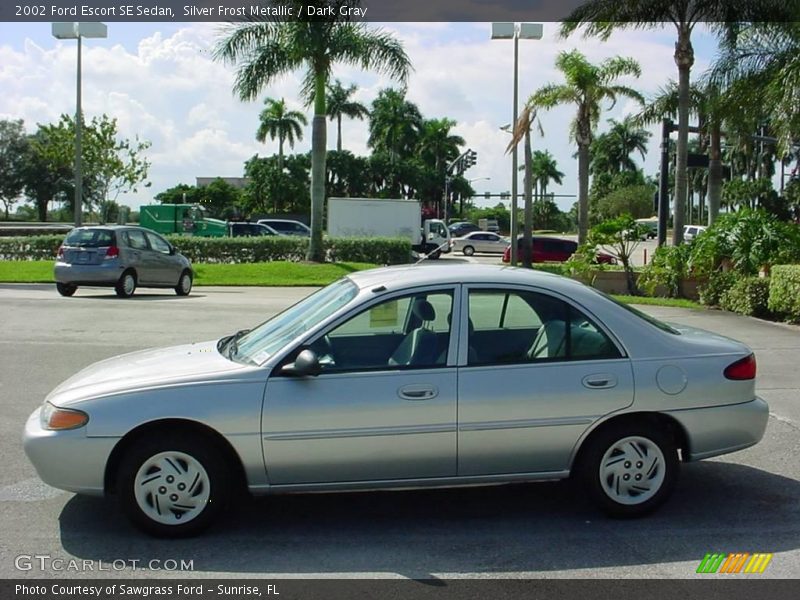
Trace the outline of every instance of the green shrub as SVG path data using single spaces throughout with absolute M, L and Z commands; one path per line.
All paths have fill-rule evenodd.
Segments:
M 771 271 L 768 308 L 774 313 L 792 322 L 800 322 L 800 265 L 775 265 Z
M 409 240 L 400 238 L 325 238 L 324 243 L 327 259 L 332 262 L 357 262 L 388 265 L 409 263 L 411 256 L 411 245 Z
M 4 237 L 0 237 L 0 260 L 51 260 L 55 258 L 58 248 L 63 240 L 65 235 L 61 234 L 57 235 L 24 236 Z
M 724 293 L 720 299 L 721 308 L 744 315 L 762 317 L 769 314 L 768 302 L 769 298 L 769 278 L 751 277 L 743 277 L 737 279 L 733 285 Z
M 732 287 L 739 277 L 733 272 L 714 271 L 708 278 L 707 283 L 698 287 L 698 294 L 700 302 L 705 305 L 712 306 L 719 306 L 723 295 Z
M 180 235 L 167 235 L 170 242 L 191 261 L 197 263 L 255 263 L 277 261 L 299 262 L 305 260 L 308 247 L 308 238 L 289 236 L 240 237 L 236 238 L 211 238 Z M 388 265 L 409 263 L 411 254 L 411 246 L 409 240 L 386 238 L 325 238 L 323 242 L 327 259 L 332 262 L 357 262 Z M 53 260 L 64 235 L 0 237 L 0 260 Z
M 661 246 L 655 251 L 651 263 L 645 267 L 638 280 L 638 284 L 648 296 L 654 296 L 658 287 L 663 286 L 667 292 L 667 297 L 676 298 L 681 297 L 681 283 L 688 275 L 688 265 L 690 246 L 685 244 L 677 246 Z

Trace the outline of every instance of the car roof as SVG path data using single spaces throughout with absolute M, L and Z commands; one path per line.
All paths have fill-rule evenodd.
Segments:
M 387 290 L 392 290 L 420 286 L 461 283 L 482 283 L 530 285 L 543 287 L 566 294 L 572 294 L 575 290 L 584 287 L 580 283 L 568 278 L 545 272 L 516 267 L 468 263 L 448 264 L 445 269 L 439 265 L 425 265 L 421 264 L 386 267 L 352 273 L 347 276 L 361 289 L 374 289 L 383 287 Z
M 302 225 L 306 225 L 305 224 L 297 220 L 281 219 L 264 218 L 257 221 L 260 223 L 268 222 L 281 223 L 298 223 Z

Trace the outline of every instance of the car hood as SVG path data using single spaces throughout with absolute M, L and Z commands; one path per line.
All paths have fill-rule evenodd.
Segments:
M 250 380 L 258 374 L 263 380 L 263 370 L 257 367 L 244 365 L 228 360 L 217 351 L 216 340 L 172 347 L 144 350 L 118 356 L 92 364 L 62 383 L 48 395 L 47 400 L 61 407 L 96 397 L 140 390 L 202 382 Z

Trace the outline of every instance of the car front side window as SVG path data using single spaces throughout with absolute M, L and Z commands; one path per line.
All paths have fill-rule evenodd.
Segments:
M 310 348 L 319 358 L 323 372 L 343 372 L 413 368 L 428 368 L 446 365 L 450 336 L 453 295 L 450 290 L 422 293 L 390 299 L 372 306 L 339 325 L 311 344 Z

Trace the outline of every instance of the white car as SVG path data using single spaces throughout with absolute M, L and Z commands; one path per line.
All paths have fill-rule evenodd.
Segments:
M 693 240 L 700 234 L 707 230 L 707 227 L 703 226 L 691 225 L 684 226 L 683 234 L 684 240 L 688 242 Z
M 470 256 L 477 252 L 480 253 L 493 253 L 502 254 L 509 245 L 509 240 L 495 233 L 483 231 L 474 231 L 461 237 L 455 238 L 451 241 L 451 249 L 454 251 L 461 251 L 464 255 Z

